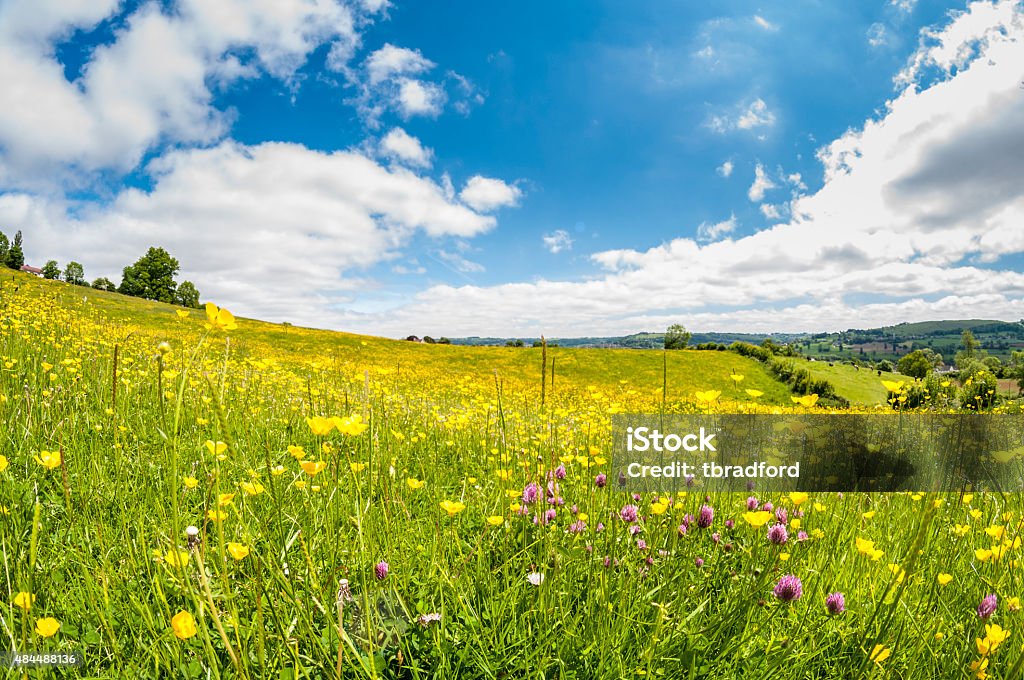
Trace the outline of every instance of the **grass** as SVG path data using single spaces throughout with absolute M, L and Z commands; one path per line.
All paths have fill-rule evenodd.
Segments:
M 336 362 L 361 363 L 400 374 L 402 367 L 430 366 L 450 377 L 469 377 L 492 382 L 494 373 L 529 381 L 531 392 L 540 393 L 541 348 L 481 347 L 425 344 L 338 332 L 303 328 L 243 319 L 239 330 L 231 335 L 237 351 L 257 356 L 267 353 L 291 362 L 303 362 L 310 358 Z M 549 347 L 546 354 L 548 376 L 554 361 L 556 391 L 561 383 L 571 388 L 592 387 L 617 393 L 642 392 L 650 403 L 661 402 L 663 359 L 661 351 Z M 790 390 L 775 380 L 759 362 L 728 352 L 702 352 L 687 350 L 667 354 L 667 398 L 691 398 L 697 390 L 720 390 L 724 398 L 747 398 L 744 389 L 763 391 L 760 403 L 789 405 Z M 31 301 L 52 295 L 60 306 L 103 323 L 111 322 L 124 328 L 144 328 L 147 333 L 179 334 L 183 329 L 174 306 L 53 282 L 45 282 L 19 273 L 14 276 L 21 285 L 21 294 Z M 740 385 L 729 378 L 734 374 L 745 376 Z
M 887 391 L 880 381 L 885 380 L 896 382 L 907 381 L 906 376 L 883 371 L 880 376 L 876 370 L 864 368 L 859 369 L 845 364 L 836 364 L 830 365 L 824 361 L 810 361 L 806 359 L 796 359 L 797 365 L 808 370 L 815 379 L 826 379 L 835 386 L 837 394 L 847 399 L 853 404 L 858 404 L 863 406 L 886 405 Z
M 552 349 L 556 379 L 540 403 L 540 352 L 531 350 L 426 346 L 243 321 L 233 330 L 208 329 L 195 313 L 180 320 L 171 308 L 14 276 L 0 287 L 0 523 L 3 560 L 0 630 L 7 646 L 24 651 L 81 650 L 81 669 L 27 671 L 27 677 L 319 678 L 725 678 L 972 677 L 970 663 L 985 660 L 992 678 L 1020 677 L 1019 552 L 1022 503 L 1017 494 L 755 494 L 788 533 L 785 544 L 773 544 L 747 512 L 747 495 L 687 493 L 633 498 L 596 480 L 607 467 L 609 415 L 662 408 L 660 353 Z M 794 409 L 757 365 L 727 352 L 670 352 L 666 411 L 786 412 Z M 1000 598 L 992 622 L 1014 632 L 1004 644 L 974 610 L 991 592 Z M 802 598 L 787 603 L 772 592 L 788 573 L 802 579 Z M 845 594 L 846 612 L 830 616 L 823 602 L 832 591 Z M 721 390 L 711 401 L 695 401 L 693 390 Z M 753 400 L 742 389 L 764 387 L 765 395 Z M 737 387 L 727 375 L 734 370 L 746 376 Z M 983 658 L 974 639 L 991 640 Z

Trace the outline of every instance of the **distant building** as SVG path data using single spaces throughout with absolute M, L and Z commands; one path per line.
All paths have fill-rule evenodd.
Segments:
M 28 265 L 23 265 L 20 267 L 20 271 L 32 274 L 38 276 L 42 276 L 42 269 Z

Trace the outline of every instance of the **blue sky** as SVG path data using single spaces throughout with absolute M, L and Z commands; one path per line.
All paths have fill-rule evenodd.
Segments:
M 677 320 L 702 330 L 813 330 L 956 316 L 1019 318 L 1021 192 L 1013 186 L 1015 144 L 1020 145 L 1019 115 L 1020 2 L 745 3 L 402 3 L 280 0 L 260 10 L 237 0 L 66 3 L 10 1 L 0 7 L 0 84 L 12 99 L 0 119 L 0 230 L 24 229 L 31 261 L 79 259 L 90 276 L 111 276 L 150 245 L 167 246 L 206 296 L 251 316 L 382 334 L 583 335 L 656 329 Z M 944 204 L 959 193 L 987 199 Z M 968 152 L 989 144 L 990 156 Z

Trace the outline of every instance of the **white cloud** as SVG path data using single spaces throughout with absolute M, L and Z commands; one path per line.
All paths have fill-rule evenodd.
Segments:
M 543 234 L 542 239 L 544 247 L 554 255 L 564 250 L 570 250 L 574 242 L 570 235 L 567 231 L 559 229 L 549 234 Z
M 946 318 L 1024 318 L 1024 275 L 999 258 L 1024 251 L 1024 192 L 1018 179 L 1024 172 L 1019 140 L 1024 139 L 1024 98 L 1020 86 L 1020 65 L 1024 60 L 1024 20 L 1018 3 L 998 3 L 988 15 L 993 23 L 980 22 L 969 32 L 955 17 L 947 29 L 932 32 L 936 43 L 974 42 L 979 54 L 927 87 L 904 87 L 879 115 L 820 149 L 824 183 L 817 192 L 793 199 L 788 221 L 744 237 L 705 243 L 682 237 L 656 247 L 595 252 L 591 259 L 604 273 L 579 280 L 546 280 L 490 286 L 433 286 L 386 317 L 353 318 L 352 326 L 378 330 L 414 328 L 445 335 L 611 334 L 658 329 L 683 318 L 689 327 L 712 330 L 827 330 Z M 922 62 L 933 45 L 930 40 L 910 62 Z M 967 15 L 988 11 L 983 3 L 969 6 Z
M 775 120 L 775 116 L 768 108 L 766 104 L 762 99 L 758 98 L 749 106 L 747 110 L 736 122 L 736 126 L 741 129 L 747 130 L 763 126 L 770 126 L 774 124 Z
M 706 124 L 710 129 L 720 134 L 735 130 L 752 130 L 762 127 L 772 127 L 776 121 L 776 117 L 763 99 L 757 98 L 747 105 L 737 105 L 733 114 L 718 114 L 710 116 Z
M 475 107 L 483 104 L 486 99 L 485 95 L 477 87 L 471 80 L 464 76 L 453 71 L 448 71 L 446 75 L 448 81 L 452 82 L 455 95 L 452 105 L 457 112 L 464 116 L 468 116 Z
M 698 239 L 702 241 L 716 241 L 732 233 L 735 229 L 737 225 L 735 215 L 730 215 L 729 219 L 713 224 L 703 223 L 698 226 L 697 233 Z
M 355 152 L 321 153 L 296 144 L 270 143 L 249 147 L 229 142 L 210 148 L 172 152 L 149 164 L 155 187 L 150 191 L 126 189 L 107 206 L 71 206 L 23 194 L 0 195 L 0 223 L 25 230 L 29 258 L 83 261 L 90 276 L 104 275 L 118 281 L 121 269 L 155 244 L 164 246 L 182 262 L 181 278 L 194 281 L 205 298 L 221 302 L 239 314 L 325 326 L 342 321 L 331 308 L 355 294 L 365 268 L 397 256 L 413 236 L 467 238 L 490 230 L 496 222 L 446 198 L 442 186 L 402 168 L 386 168 Z
M 1020 30 L 1022 21 L 1019 2 L 1012 0 L 978 1 L 970 3 L 965 11 L 955 12 L 951 23 L 939 29 L 922 29 L 919 47 L 909 60 L 907 65 L 896 77 L 896 84 L 905 85 L 916 82 L 927 69 L 935 68 L 947 75 L 962 68 L 990 45 L 998 45 L 1007 41 L 1009 34 Z
M 418 50 L 395 46 L 389 43 L 372 53 L 364 60 L 361 72 L 347 71 L 351 80 L 359 86 L 359 94 L 350 100 L 359 110 L 365 122 L 372 128 L 378 127 L 385 112 L 389 110 L 395 111 L 405 120 L 417 116 L 438 117 L 450 99 L 444 83 L 426 79 L 427 74 L 436 68 L 436 64 L 427 58 Z M 459 96 L 453 105 L 462 114 L 467 115 L 473 104 L 482 102 L 483 98 L 468 79 L 449 71 L 446 82 L 452 82 Z
M 694 56 L 700 59 L 704 60 L 708 60 L 712 59 L 715 55 L 714 49 L 711 45 L 707 45 L 702 48 L 694 52 Z
M 118 2 L 12 0 L 0 6 L 0 91 L 15 93 L 0 109 L 0 185 L 25 187 L 61 181 L 69 167 L 84 173 L 106 169 L 124 172 L 134 168 L 146 152 L 161 142 L 203 144 L 216 141 L 227 131 L 231 115 L 213 107 L 210 85 L 262 73 L 289 81 L 317 46 L 335 40 L 358 41 L 354 9 L 337 0 L 279 0 L 256 3 L 239 0 L 179 0 L 173 12 L 162 12 L 156 3 L 146 3 L 118 21 L 113 40 L 92 50 L 80 75 L 68 80 L 53 47 L 56 40 L 76 29 L 88 30 L 121 10 Z
M 884 24 L 876 22 L 871 25 L 867 30 L 866 35 L 869 45 L 873 47 L 880 47 L 886 45 L 889 39 L 887 30 Z
M 375 86 L 399 76 L 405 76 L 421 74 L 433 69 L 436 64 L 423 56 L 419 50 L 397 47 L 388 43 L 369 55 L 366 60 L 366 66 L 369 86 Z
M 414 167 L 428 168 L 432 163 L 433 151 L 423 146 L 419 139 L 410 135 L 404 130 L 400 128 L 392 128 L 380 142 L 380 151 L 386 157 L 398 160 Z
M 754 15 L 753 20 L 759 27 L 767 31 L 774 32 L 778 30 L 778 26 L 759 15 Z
M 733 161 L 727 160 L 716 168 L 716 172 L 722 177 L 727 178 L 732 174 L 734 167 Z
M 763 200 L 766 192 L 777 187 L 777 186 L 767 174 L 763 166 L 759 162 L 755 168 L 755 178 L 748 191 L 748 197 L 751 202 L 759 202 Z
M 422 274 L 426 273 L 426 269 L 413 259 L 408 265 L 398 264 L 393 266 L 391 271 L 397 274 L 402 275 Z
M 763 203 L 758 207 L 766 219 L 773 220 L 777 220 L 782 216 L 778 206 L 773 204 Z
M 890 0 L 890 6 L 904 13 L 908 13 L 912 12 L 917 3 L 917 0 Z
M 408 118 L 416 115 L 437 116 L 443 108 L 446 100 L 445 90 L 437 84 L 411 79 L 403 79 L 398 82 L 398 93 L 397 100 L 398 108 L 403 117 Z
M 506 183 L 502 180 L 475 175 L 469 179 L 459 195 L 461 201 L 475 210 L 481 212 L 490 212 L 501 207 L 515 206 L 523 193 L 518 187 Z
M 437 250 L 437 256 L 441 262 L 454 271 L 461 274 L 474 273 L 479 273 L 485 271 L 485 268 L 482 264 L 469 260 L 458 253 L 445 250 Z

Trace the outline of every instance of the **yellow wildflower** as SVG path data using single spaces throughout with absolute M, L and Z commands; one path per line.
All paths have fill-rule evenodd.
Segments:
M 314 477 L 326 467 L 326 463 L 322 461 L 302 461 L 300 465 L 303 471 L 309 476 Z
M 450 516 L 454 516 L 465 509 L 465 504 L 460 501 L 455 501 L 445 500 L 440 503 L 440 507 Z
M 182 640 L 190 638 L 196 635 L 197 631 L 195 619 L 189 612 L 182 610 L 177 613 L 171 620 L 172 629 L 176 637 Z
M 36 599 L 36 595 L 23 591 L 18 592 L 13 601 L 15 605 L 26 611 L 31 608 L 32 604 Z
M 60 451 L 54 451 L 52 452 L 44 450 L 34 457 L 35 461 L 47 469 L 53 469 L 60 466 L 62 461 L 62 456 Z
M 227 547 L 228 553 L 236 560 L 242 560 L 250 554 L 250 548 L 243 544 L 235 542 L 228 542 Z
M 37 620 L 35 628 L 36 633 L 42 637 L 47 638 L 51 637 L 56 634 L 61 626 L 58 620 L 52 617 L 45 617 Z
M 218 308 L 215 304 L 208 302 L 205 307 L 209 327 L 216 330 L 229 331 L 237 329 L 237 325 L 234 317 L 231 312 L 223 308 Z

